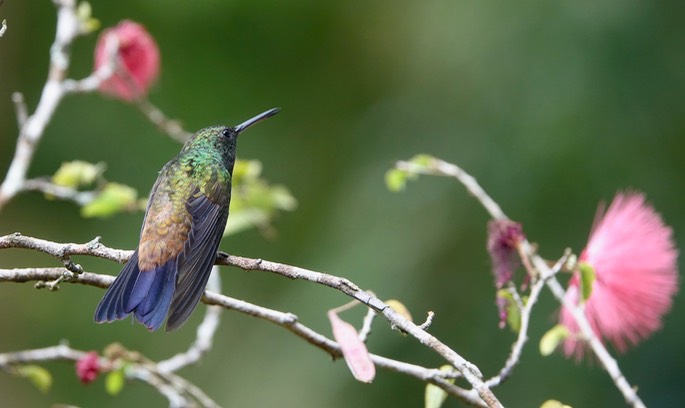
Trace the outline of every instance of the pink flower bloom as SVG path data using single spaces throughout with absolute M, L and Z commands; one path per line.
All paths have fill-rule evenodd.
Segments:
M 157 45 L 152 37 L 142 25 L 125 19 L 115 27 L 103 31 L 98 40 L 95 51 L 95 70 L 106 64 L 110 63 L 106 45 L 109 38 L 113 37 L 118 40 L 116 55 L 118 60 L 115 73 L 100 84 L 100 91 L 111 96 L 130 101 L 137 99 L 147 94 L 148 90 L 158 77 L 160 61 L 159 51 Z
M 677 251 L 673 241 L 671 228 L 664 224 L 659 214 L 646 202 L 643 193 L 618 193 L 606 213 L 598 217 L 587 245 L 578 261 L 587 263 L 594 269 L 596 276 L 591 293 L 585 304 L 585 314 L 596 335 L 602 339 L 611 342 L 618 351 L 622 352 L 646 338 L 661 327 L 661 318 L 671 308 L 672 300 L 678 288 Z M 578 327 L 569 311 L 562 307 L 559 321 L 569 329 L 571 336 L 564 341 L 563 351 L 567 357 L 573 355 L 579 360 L 583 355 L 585 344 L 576 337 Z M 580 280 L 577 271 L 570 281 L 566 298 L 577 304 L 580 296 Z
M 87 384 L 95 380 L 99 374 L 100 370 L 99 361 L 99 357 L 96 351 L 92 351 L 87 353 L 84 357 L 80 358 L 76 363 L 76 373 L 78 377 L 82 383 Z

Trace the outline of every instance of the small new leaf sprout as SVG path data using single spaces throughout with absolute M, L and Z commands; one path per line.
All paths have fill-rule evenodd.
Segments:
M 569 336 L 569 331 L 564 325 L 558 324 L 551 329 L 546 333 L 543 336 L 540 341 L 539 348 L 542 356 L 547 356 L 553 353 L 560 343 Z
M 97 19 L 92 17 L 92 8 L 89 2 L 83 1 L 77 6 L 76 15 L 79 21 L 80 25 L 81 32 L 84 34 L 88 34 L 95 31 L 100 28 L 100 21 Z
M 40 392 L 44 393 L 48 392 L 51 387 L 52 383 L 52 377 L 49 371 L 41 366 L 35 365 L 24 365 L 17 368 L 16 372 L 18 375 L 28 379 Z
M 125 372 L 124 374 L 125 366 L 120 368 L 109 372 L 105 378 L 105 389 L 108 394 L 114 396 L 120 393 L 123 388 L 125 384 Z
M 110 182 L 105 187 L 96 197 L 95 199 L 81 208 L 81 212 L 82 216 L 87 218 L 92 217 L 97 217 L 104 218 L 112 216 L 119 212 L 137 210 L 138 204 L 137 191 L 131 187 L 122 184 Z
M 385 182 L 388 189 L 392 192 L 400 192 L 405 190 L 406 186 L 407 178 L 415 179 L 416 175 L 407 172 L 403 170 L 394 168 L 387 171 L 385 175 Z
M 238 160 L 235 165 L 233 175 L 233 192 L 230 207 L 231 221 L 227 225 L 223 235 L 231 235 L 255 227 L 260 228 L 263 233 L 274 232 L 271 223 L 279 211 L 294 211 L 297 206 L 297 201 L 286 187 L 281 185 L 269 185 L 267 181 L 260 177 L 262 169 L 262 163 L 256 160 Z
M 91 185 L 99 178 L 100 178 L 106 167 L 105 163 L 99 163 L 95 164 L 79 160 L 75 160 L 68 162 L 63 162 L 59 168 L 52 177 L 52 182 L 57 185 L 77 189 Z
M 387 188 L 392 192 L 398 192 L 403 191 L 406 187 L 407 180 L 416 180 L 419 174 L 429 171 L 431 165 L 435 159 L 431 156 L 423 154 L 415 156 L 408 161 L 410 168 L 399 168 L 399 164 L 394 168 L 387 171 L 385 175 L 385 180 Z
M 593 285 L 596 279 L 596 274 L 594 269 L 590 264 L 583 262 L 578 263 L 578 267 L 580 271 L 580 280 L 582 300 L 583 302 L 587 301 L 590 297 L 592 292 Z
M 571 408 L 571 406 L 564 404 L 561 402 L 557 400 L 547 400 L 542 404 L 540 408 Z

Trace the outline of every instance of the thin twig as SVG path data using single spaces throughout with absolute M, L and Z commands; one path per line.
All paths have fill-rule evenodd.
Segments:
M 361 290 L 358 286 L 347 279 L 294 266 L 272 262 L 260 259 L 247 258 L 220 253 L 216 264 L 221 264 L 235 266 L 245 270 L 256 270 L 274 273 L 293 279 L 305 280 L 333 288 L 365 304 L 379 313 L 394 327 L 409 334 L 420 342 L 439 354 L 464 375 L 465 379 L 471 384 L 488 406 L 495 407 L 501 407 L 500 402 L 482 380 L 482 375 L 479 369 L 438 339 L 398 313 L 379 299 L 365 291 Z
M 430 165 L 426 167 L 420 166 L 410 162 L 400 161 L 396 163 L 396 168 L 415 173 L 433 175 L 446 176 L 455 178 L 465 186 L 470 194 L 474 196 L 483 206 L 493 219 L 502 220 L 508 219 L 500 207 L 485 191 L 479 184 L 476 179 L 459 167 L 453 164 L 437 159 L 432 159 Z
M 161 130 L 169 135 L 173 139 L 183 144 L 190 138 L 192 134 L 183 129 L 179 121 L 169 118 L 158 108 L 147 99 L 140 99 L 136 101 L 136 105 L 140 112 L 144 114 L 150 122 L 156 125 Z
M 19 92 L 14 92 L 12 95 L 12 100 L 15 105 L 15 113 L 17 120 L 18 127 L 21 129 L 24 125 L 28 117 L 28 111 L 23 94 Z
M 373 321 L 377 315 L 377 314 L 373 309 L 369 308 L 363 320 L 361 329 L 360 330 L 358 336 L 362 342 L 366 342 L 372 330 L 372 325 Z
M 419 326 L 422 330 L 427 330 L 430 326 L 432 323 L 435 316 L 435 313 L 432 311 L 428 311 L 426 320 Z
M 93 191 L 79 191 L 68 187 L 57 185 L 46 179 L 29 179 L 24 182 L 23 186 L 23 190 L 28 191 L 36 191 L 41 192 L 59 199 L 71 201 L 81 206 L 85 205 L 92 201 L 97 195 L 97 193 Z

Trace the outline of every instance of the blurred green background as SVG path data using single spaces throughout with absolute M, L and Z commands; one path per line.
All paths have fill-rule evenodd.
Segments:
M 685 1 L 604 0 L 563 2 L 446 0 L 361 2 L 177 1 L 93 1 L 94 14 L 106 28 L 128 18 L 144 24 L 158 41 L 162 55 L 162 75 L 150 96 L 152 101 L 191 130 L 214 124 L 236 124 L 270 107 L 281 106 L 282 114 L 250 131 L 239 146 L 238 157 L 262 160 L 266 179 L 287 185 L 300 203 L 297 212 L 282 214 L 276 224 L 278 235 L 268 240 L 254 230 L 225 238 L 221 248 L 235 254 L 289 263 L 346 277 L 384 298 L 399 298 L 419 320 L 431 309 L 437 313 L 430 331 L 492 376 L 502 366 L 515 336 L 507 330 L 499 331 L 485 238 L 486 213 L 454 180 L 424 177 L 400 194 L 387 192 L 382 177 L 394 161 L 425 152 L 458 164 L 474 175 L 549 259 L 557 258 L 567 246 L 582 250 L 599 200 L 610 200 L 617 190 L 630 187 L 642 190 L 675 230 L 677 242 L 684 242 L 685 128 Z M 199 364 L 181 371 L 223 406 L 345 407 L 422 406 L 424 383 L 382 370 L 372 385 L 356 383 L 342 361 L 331 362 L 328 356 L 277 326 L 232 312 L 225 312 L 212 352 Z M 93 94 L 68 97 L 59 107 L 31 166 L 30 176 L 52 174 L 64 160 L 106 161 L 108 179 L 134 186 L 146 195 L 162 165 L 181 148 L 128 105 Z M 91 317 L 103 290 L 66 284 L 56 293 L 34 290 L 31 284 L 0 284 L 0 352 L 53 345 L 66 338 L 75 348 L 100 350 L 115 340 L 158 360 L 188 347 L 205 306 L 200 306 L 185 328 L 173 334 L 147 332 L 142 326 L 129 324 L 95 325 Z M 529 342 L 511 380 L 494 390 L 507 407 L 535 407 L 552 397 L 576 407 L 623 406 L 623 399 L 597 364 L 576 364 L 560 355 L 542 358 L 536 348 L 540 337 L 556 320 L 557 305 L 546 292 L 534 313 Z M 11 93 L 21 90 L 33 111 L 44 82 L 56 18 L 51 1 L 8 1 L 0 9 L 10 28 L 0 42 L 0 174 L 4 174 L 13 153 L 17 132 Z M 62 242 L 86 242 L 99 234 L 109 247 L 134 248 L 143 213 L 120 215 L 108 220 L 82 219 L 76 206 L 29 193 L 16 197 L 0 214 L 0 234 L 15 232 Z M 685 304 L 678 296 L 662 330 L 619 359 L 620 366 L 649 407 L 685 406 L 681 375 L 685 362 Z M 43 396 L 25 380 L 0 373 L 0 406 L 36 407 L 62 403 L 84 407 L 165 406 L 168 402 L 145 384 L 130 384 L 116 398 L 105 394 L 102 379 L 86 387 L 78 382 L 71 363 L 46 364 L 55 376 L 53 390 Z M 298 315 L 305 324 L 329 335 L 325 311 L 349 300 L 333 290 L 264 273 L 222 269 L 225 294 Z M 378 321 L 368 344 L 374 353 L 428 366 L 443 364 L 436 354 Z M 0 267 L 60 266 L 58 260 L 25 250 L 2 250 Z M 90 73 L 96 34 L 75 42 L 71 77 L 80 78 Z M 120 265 L 83 257 L 74 259 L 89 271 L 116 274 Z M 362 309 L 342 315 L 349 321 L 361 321 Z M 445 407 L 462 406 L 457 400 L 447 400 Z

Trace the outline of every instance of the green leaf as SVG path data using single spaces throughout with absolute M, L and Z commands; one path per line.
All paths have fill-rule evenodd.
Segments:
M 261 173 L 262 169 L 262 165 L 260 161 L 256 160 L 236 160 L 232 176 L 232 181 L 237 185 L 244 183 L 244 180 L 254 180 L 258 179 Z
M 265 211 L 254 208 L 243 208 L 235 210 L 231 210 L 229 220 L 223 235 L 231 235 L 254 227 L 255 226 L 263 225 L 267 224 L 269 220 L 269 216 Z
M 540 341 L 539 348 L 542 356 L 547 356 L 553 353 L 554 351 L 562 341 L 568 337 L 569 333 L 568 329 L 564 325 L 558 324 L 544 334 Z
M 270 185 L 260 177 L 262 166 L 260 162 L 255 160 L 238 160 L 234 168 L 233 177 L 233 188 L 229 220 L 223 235 L 233 234 L 247 229 L 257 227 L 264 232 L 272 232 L 271 223 L 279 211 L 294 211 L 297 206 L 297 201 L 286 187 L 281 185 Z
M 108 373 L 105 379 L 105 389 L 107 393 L 113 396 L 119 394 L 123 388 L 125 384 L 125 379 L 124 368 L 122 368 L 112 371 Z
M 584 302 L 588 300 L 592 292 L 593 285 L 596 279 L 596 274 L 594 268 L 590 265 L 584 262 L 578 264 L 580 272 L 580 276 L 582 301 Z
M 298 202 L 286 187 L 281 185 L 276 185 L 271 187 L 270 191 L 271 199 L 275 209 L 287 211 L 293 211 L 297 208 Z
M 542 404 L 540 408 L 571 408 L 571 406 L 564 404 L 557 400 L 547 400 Z
M 76 161 L 63 162 L 58 170 L 52 177 L 52 181 L 54 184 L 75 189 L 92 184 L 103 172 L 106 166 L 102 163 L 94 164 L 84 161 L 74 160 Z
M 440 408 L 446 399 L 448 395 L 444 390 L 432 384 L 427 384 L 425 391 L 425 408 Z M 449 365 L 445 365 L 440 367 L 440 371 L 449 372 L 453 371 L 453 367 Z M 447 379 L 448 382 L 454 384 L 454 379 Z
M 16 373 L 21 376 L 30 380 L 31 382 L 40 392 L 45 393 L 51 388 L 52 382 L 52 377 L 49 371 L 41 366 L 35 365 L 25 365 L 17 368 Z
M 138 209 L 137 193 L 136 190 L 128 186 L 116 183 L 110 182 L 105 187 L 95 198 L 95 199 L 81 208 L 81 213 L 83 217 L 98 217 L 102 218 L 109 217 L 119 212 L 136 209 Z

